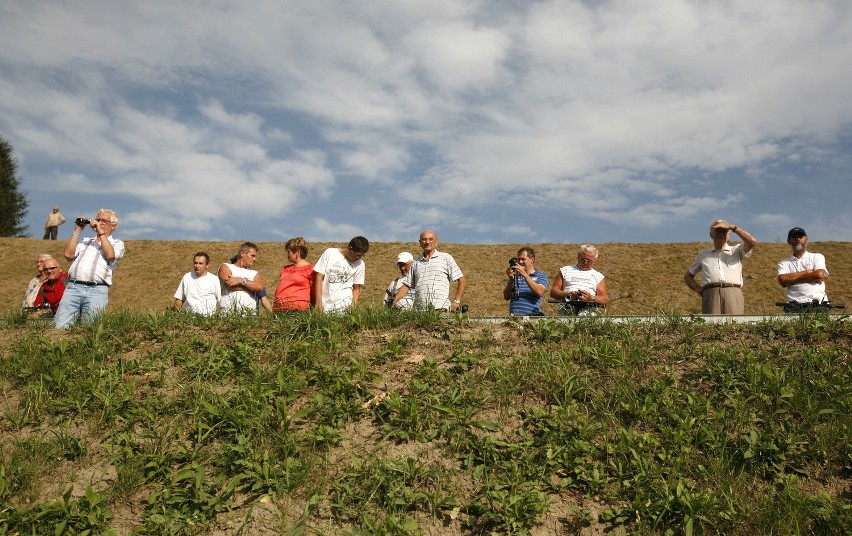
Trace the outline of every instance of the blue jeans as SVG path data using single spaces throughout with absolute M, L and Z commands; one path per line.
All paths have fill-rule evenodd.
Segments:
M 89 320 L 103 312 L 107 305 L 109 287 L 105 285 L 90 286 L 74 283 L 69 281 L 56 312 L 54 319 L 54 326 L 59 329 L 65 329 L 78 321 L 81 317 L 85 321 Z

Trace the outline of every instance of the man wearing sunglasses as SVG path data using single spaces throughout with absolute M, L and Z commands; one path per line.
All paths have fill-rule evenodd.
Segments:
M 36 309 L 34 317 L 43 317 L 54 314 L 56 311 L 66 288 L 67 275 L 63 273 L 62 269 L 57 260 L 51 257 L 44 262 L 43 269 L 46 279 L 40 288 L 33 305 Z
M 75 222 L 75 229 L 65 246 L 64 253 L 66 260 L 72 263 L 68 272 L 68 282 L 54 319 L 54 326 L 63 330 L 81 319 L 87 321 L 102 313 L 108 304 L 108 291 L 113 282 L 113 274 L 118 261 L 123 257 L 125 250 L 124 242 L 111 236 L 120 223 L 116 211 L 100 208 L 95 219 L 77 218 Z M 80 239 L 80 235 L 87 226 L 96 233 L 96 237 L 87 237 Z

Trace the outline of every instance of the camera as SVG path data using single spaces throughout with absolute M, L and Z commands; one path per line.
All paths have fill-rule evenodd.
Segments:
M 518 262 L 518 258 L 514 257 L 509 259 L 509 267 L 513 267 L 517 265 Z
M 91 220 L 87 218 L 78 218 L 75 220 L 75 224 L 79 226 L 86 226 L 90 224 Z

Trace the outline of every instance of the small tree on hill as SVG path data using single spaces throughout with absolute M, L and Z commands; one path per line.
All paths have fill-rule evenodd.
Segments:
M 24 216 L 26 215 L 29 202 L 25 195 L 18 191 L 20 181 L 16 175 L 17 167 L 17 160 L 13 156 L 13 147 L 0 135 L 0 236 L 7 237 L 19 237 L 26 236 L 27 227 L 22 224 Z

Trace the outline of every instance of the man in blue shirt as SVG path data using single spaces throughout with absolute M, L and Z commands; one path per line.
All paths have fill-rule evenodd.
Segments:
M 518 250 L 516 258 L 510 260 L 510 265 L 506 272 L 507 280 L 503 293 L 504 299 L 509 301 L 509 313 L 513 316 L 541 316 L 541 299 L 547 287 L 548 281 L 547 275 L 535 269 L 535 251 L 530 247 L 524 247 Z

